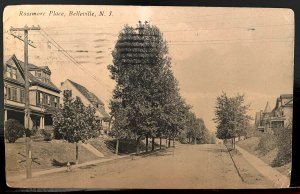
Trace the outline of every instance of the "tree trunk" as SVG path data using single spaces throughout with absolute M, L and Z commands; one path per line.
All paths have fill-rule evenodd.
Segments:
M 170 140 L 171 140 L 169 136 L 168 143 L 168 148 L 170 148 Z
M 161 150 L 162 142 L 162 138 L 160 136 L 160 148 Z
M 119 143 L 119 139 L 117 139 L 116 145 L 116 149 L 115 154 L 118 155 Z
M 198 139 L 194 138 L 194 144 L 197 144 L 196 140 Z
M 175 138 L 173 138 L 173 147 L 175 147 Z
M 148 135 L 146 135 L 146 152 L 148 152 Z
M 189 145 L 191 143 L 190 138 L 189 136 L 188 141 Z
M 156 150 L 155 149 L 155 137 L 152 137 L 152 151 Z
M 142 137 L 138 137 L 136 141 L 137 141 L 136 144 L 136 155 L 139 155 L 140 153 L 140 138 Z
M 78 154 L 78 142 L 76 142 L 76 164 L 80 163 L 79 162 L 79 160 L 78 157 L 79 159 Z
M 233 149 L 235 149 L 235 136 L 234 138 L 233 145 Z
M 166 137 L 166 148 L 168 144 L 168 139 Z

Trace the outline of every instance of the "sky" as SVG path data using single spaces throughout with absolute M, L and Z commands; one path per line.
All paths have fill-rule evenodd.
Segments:
M 223 91 L 232 96 L 238 93 L 245 95 L 246 103 L 251 105 L 249 113 L 253 118 L 256 111 L 263 110 L 268 101 L 272 109 L 276 102 L 276 98 L 281 94 L 291 94 L 293 90 L 294 46 L 294 13 L 288 9 L 254 8 L 181 7 L 123 6 L 107 6 L 33 5 L 27 6 L 14 6 L 6 7 L 3 15 L 4 29 L 4 55 L 16 54 L 17 58 L 23 61 L 24 43 L 10 35 L 9 27 L 40 26 L 41 30 L 37 31 L 29 31 L 29 38 L 37 48 L 29 47 L 29 62 L 41 66 L 47 65 L 52 72 L 51 79 L 59 87 L 61 82 L 70 79 L 84 86 L 94 93 L 104 101 L 108 113 L 110 111 L 108 105 L 115 83 L 111 80 L 107 65 L 112 63 L 112 57 L 111 53 L 118 38 L 118 34 L 126 24 L 136 26 L 139 21 L 147 21 L 156 26 L 162 31 L 164 38 L 168 43 L 169 55 L 172 59 L 172 69 L 176 78 L 179 82 L 180 92 L 197 116 L 203 118 L 208 129 L 215 132 L 214 109 L 216 99 Z M 23 32 L 14 32 L 15 35 L 23 37 Z M 84 16 L 76 16 L 78 11 L 82 13 L 88 13 Z M 32 16 L 34 12 L 39 16 Z M 88 15 L 93 12 L 95 16 Z

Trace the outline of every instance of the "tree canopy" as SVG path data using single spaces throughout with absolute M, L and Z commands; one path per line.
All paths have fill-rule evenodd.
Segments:
M 179 130 L 183 129 L 187 112 L 189 107 L 180 95 L 179 90 L 178 83 L 171 69 L 171 60 L 168 56 L 168 49 L 166 41 L 163 39 L 163 35 L 157 27 L 148 23 L 141 23 L 140 21 L 136 28 L 126 25 L 120 33 L 113 52 L 113 64 L 108 66 L 111 73 L 111 78 L 116 81 L 116 86 L 113 92 L 113 96 L 110 104 L 111 110 L 111 114 L 114 119 L 112 123 L 113 134 L 122 137 L 134 137 L 138 139 L 145 135 L 155 137 L 164 135 L 170 137 L 178 135 Z
M 64 99 L 63 107 L 58 110 L 53 114 L 53 118 L 54 138 L 59 139 L 63 139 L 71 143 L 82 141 L 92 138 L 97 136 L 99 132 L 100 126 L 99 122 L 96 121 L 95 114 L 95 108 L 90 106 L 85 107 L 79 97 L 75 99 L 72 98 L 71 91 L 65 89 L 64 94 Z
M 216 100 L 215 112 L 215 116 L 214 120 L 217 125 L 217 138 L 222 139 L 229 139 L 231 138 L 236 139 L 234 138 L 243 134 L 245 130 L 245 127 L 249 125 L 249 121 L 253 118 L 246 114 L 249 109 L 250 105 L 245 105 L 244 95 L 236 94 L 238 95 L 229 98 L 225 92 L 223 92 L 222 95 L 218 96 Z

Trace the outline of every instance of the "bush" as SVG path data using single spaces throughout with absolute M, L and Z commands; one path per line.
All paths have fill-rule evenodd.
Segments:
M 261 134 L 261 137 L 259 141 L 257 149 L 259 150 L 262 155 L 264 155 L 266 154 L 270 151 L 276 148 L 276 139 L 275 135 L 269 132 L 267 133 L 265 133 Z
M 287 126 L 289 127 L 275 129 L 276 142 L 278 147 L 278 151 L 277 155 L 273 161 L 272 164 L 272 166 L 276 167 L 284 165 L 290 162 L 291 162 L 292 156 L 292 128 L 291 126 Z
M 51 133 L 47 132 L 46 130 L 42 129 L 41 132 L 42 136 L 43 134 L 44 141 L 51 141 L 52 140 L 52 136 Z
M 63 134 L 61 132 L 60 134 L 59 128 L 54 128 L 53 131 L 53 139 L 60 140 L 64 139 L 63 138 Z
M 10 143 L 14 143 L 17 139 L 22 137 L 24 135 L 25 129 L 23 125 L 17 120 L 13 119 L 10 119 L 5 122 L 5 137 L 8 141 Z

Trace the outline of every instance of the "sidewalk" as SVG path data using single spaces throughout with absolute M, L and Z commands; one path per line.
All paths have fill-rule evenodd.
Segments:
M 256 155 L 251 154 L 245 150 L 240 147 L 236 145 L 236 149 L 240 152 L 249 163 L 255 168 L 264 176 L 273 182 L 275 187 L 278 188 L 285 188 L 289 187 L 290 183 L 290 182 L 289 178 L 283 175 L 279 172 L 271 167 L 260 159 L 255 156 Z

